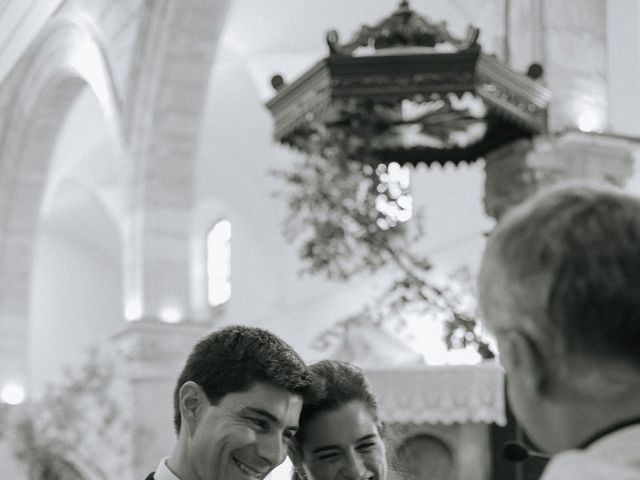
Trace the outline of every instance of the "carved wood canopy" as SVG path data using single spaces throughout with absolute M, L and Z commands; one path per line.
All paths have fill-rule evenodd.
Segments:
M 307 152 L 312 150 L 312 136 L 330 130 L 345 139 L 349 157 L 376 163 L 426 164 L 471 161 L 515 139 L 546 132 L 546 111 L 550 96 L 549 90 L 533 79 L 512 70 L 494 57 L 483 53 L 477 41 L 479 30 L 470 26 L 464 39 L 450 35 L 444 22 L 435 25 L 417 14 L 403 1 L 397 11 L 374 27 L 362 27 L 351 42 L 340 45 L 335 30 L 326 34 L 330 53 L 292 83 L 286 85 L 278 75 L 271 80 L 278 93 L 266 104 L 275 119 L 275 138 L 280 142 Z

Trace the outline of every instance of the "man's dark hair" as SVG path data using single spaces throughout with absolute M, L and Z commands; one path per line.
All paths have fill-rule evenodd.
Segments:
M 193 381 L 202 388 L 211 404 L 216 403 L 228 393 L 245 391 L 257 382 L 263 382 L 301 396 L 305 398 L 309 384 L 309 378 L 305 364 L 298 354 L 286 343 L 274 334 L 259 328 L 235 325 L 213 332 L 199 341 L 194 347 L 177 381 L 174 392 L 174 424 L 177 434 L 180 430 L 181 420 L 179 404 L 179 390 L 186 381 Z

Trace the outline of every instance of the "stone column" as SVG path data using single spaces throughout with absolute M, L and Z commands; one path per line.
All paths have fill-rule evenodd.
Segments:
M 125 213 L 123 218 L 125 315 L 128 320 L 155 318 L 172 323 L 194 319 L 195 311 L 190 290 L 190 226 L 194 195 L 195 160 L 210 73 L 229 0 L 159 0 L 146 3 L 146 13 L 140 31 L 131 74 L 131 83 L 126 101 L 125 123 L 130 149 L 131 161 L 125 174 L 127 186 Z M 204 323 L 210 319 L 200 318 Z
M 607 53 L 606 57 L 607 65 L 607 77 L 608 129 L 621 133 L 636 136 L 640 134 L 640 117 L 637 113 L 640 102 L 640 91 L 637 87 L 640 83 L 640 3 L 636 0 L 606 0 L 607 19 L 606 34 Z
M 122 357 L 125 367 L 124 373 L 130 385 L 128 392 L 131 398 L 128 403 L 132 416 L 132 470 L 135 478 L 143 479 L 154 469 L 161 458 L 170 455 L 176 438 L 173 426 L 173 392 L 177 378 L 194 344 L 207 333 L 206 327 L 200 324 L 188 323 L 168 324 L 151 319 L 143 319 L 132 323 L 123 331 L 113 337 L 111 341 Z
M 136 478 L 145 478 L 161 458 L 170 454 L 175 441 L 172 407 L 173 390 L 178 374 L 195 342 L 211 327 L 209 318 L 196 318 L 191 296 L 190 229 L 194 195 L 195 160 L 211 67 L 230 0 L 157 0 L 144 3 L 144 12 L 136 42 L 125 102 L 124 123 L 131 160 L 124 175 L 126 189 L 122 224 L 123 228 L 125 317 L 131 323 L 113 340 L 122 351 L 130 386 L 133 438 L 133 468 Z
M 520 0 L 510 3 L 509 33 L 510 65 L 518 71 L 525 71 L 531 62 L 540 63 L 544 68 L 543 84 L 553 92 L 553 99 L 548 110 L 548 124 L 550 131 L 562 131 L 567 128 L 578 128 L 591 131 L 602 131 L 608 127 L 607 85 L 609 81 L 607 63 L 612 51 L 608 50 L 607 29 L 609 4 L 630 3 L 623 0 L 606 2 L 601 0 Z M 625 50 L 630 51 L 636 38 L 627 36 Z M 626 6 L 622 5 L 618 9 L 624 10 Z M 629 17 L 634 14 L 627 9 Z M 617 23 L 614 29 L 621 30 Z M 615 52 L 614 57 L 619 58 L 619 54 Z
M 640 145 L 637 141 L 620 136 L 577 132 L 572 131 L 559 135 L 551 135 L 538 137 L 532 140 L 520 139 L 493 152 L 485 157 L 485 192 L 484 201 L 486 214 L 498 220 L 507 209 L 521 202 L 539 190 L 564 180 L 578 179 L 607 182 L 622 187 L 631 175 L 633 168 L 633 153 Z

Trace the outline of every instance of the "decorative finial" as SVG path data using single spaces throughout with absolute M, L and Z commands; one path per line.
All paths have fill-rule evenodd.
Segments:
M 399 8 L 402 9 L 409 9 L 409 1 L 407 0 L 401 0 L 400 3 Z
M 282 76 L 278 74 L 272 76 L 271 80 L 271 84 L 273 88 L 277 91 L 281 89 L 285 84 L 284 80 Z
M 527 72 L 527 76 L 535 80 L 541 78 L 544 72 L 544 69 L 541 64 L 537 63 L 532 63 L 528 68 Z

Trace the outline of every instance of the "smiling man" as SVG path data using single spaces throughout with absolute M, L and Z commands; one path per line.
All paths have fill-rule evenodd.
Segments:
M 240 326 L 232 326 L 213 333 L 203 339 L 194 347 L 177 382 L 174 394 L 174 423 L 178 438 L 171 456 L 162 460 L 154 473 L 148 476 L 146 480 L 245 480 L 262 479 L 285 459 L 289 442 L 297 431 L 300 412 L 309 384 L 308 374 L 304 363 L 295 351 L 278 337 L 264 330 Z

